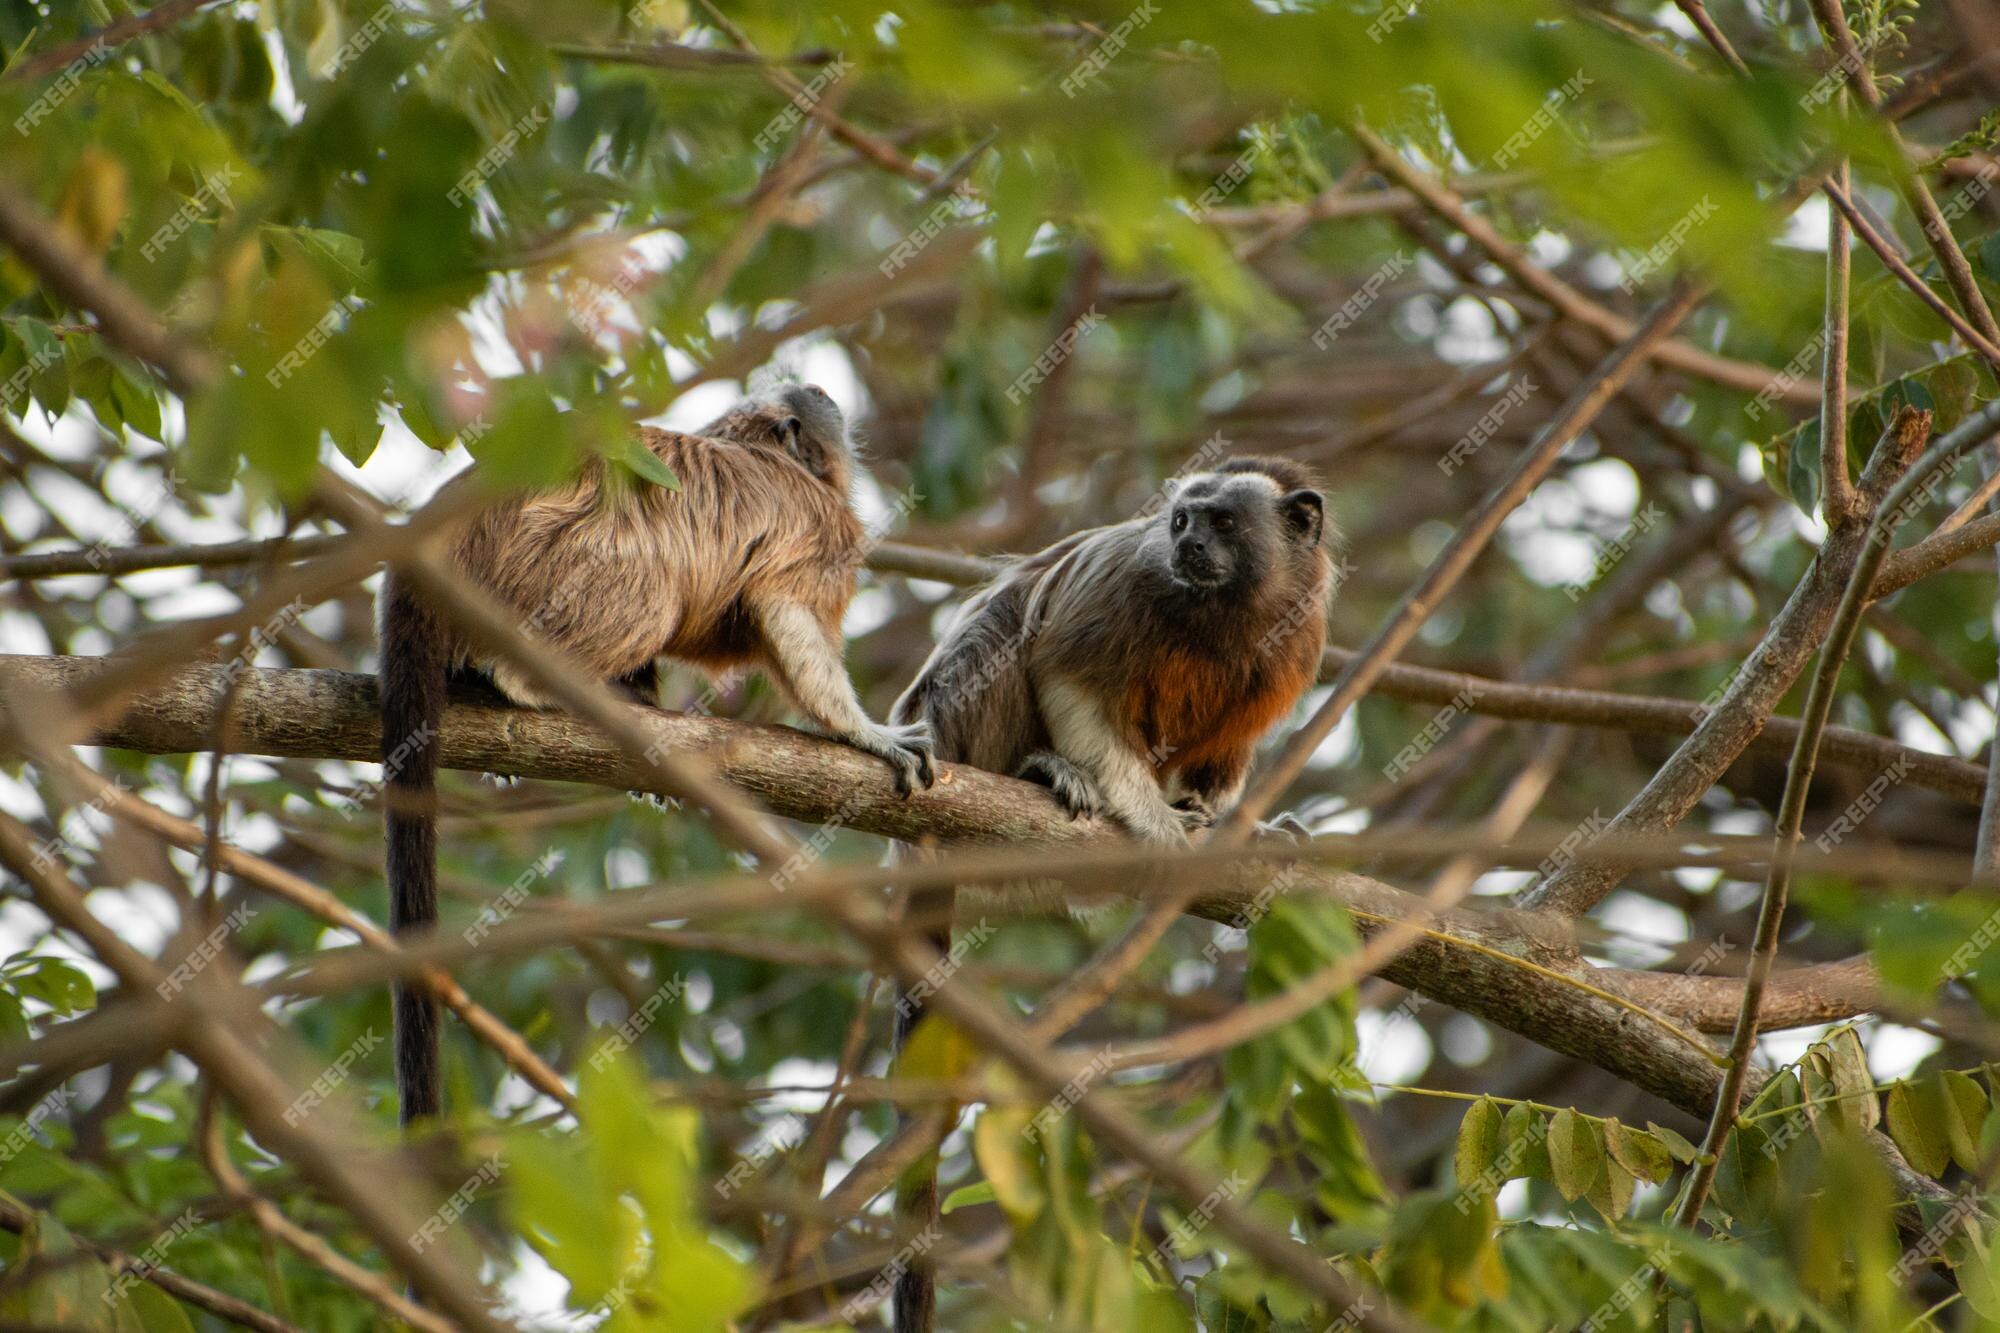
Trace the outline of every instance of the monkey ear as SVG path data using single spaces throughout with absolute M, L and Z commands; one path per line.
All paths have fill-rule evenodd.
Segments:
M 1300 489 L 1285 495 L 1278 504 L 1289 531 L 1296 537 L 1309 544 L 1317 544 L 1322 534 L 1324 522 L 1324 501 L 1320 493 L 1310 489 Z
M 816 477 L 825 480 L 828 474 L 828 459 L 824 450 L 815 443 L 809 443 L 800 418 L 796 416 L 787 416 L 773 428 L 780 443 L 797 462 Z
M 802 422 L 798 416 L 786 416 L 772 428 L 780 445 L 796 458 L 800 456 L 800 449 L 802 434 Z

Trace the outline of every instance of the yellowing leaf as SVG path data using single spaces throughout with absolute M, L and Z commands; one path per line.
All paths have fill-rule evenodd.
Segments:
M 1819 1044 L 1828 1056 L 1831 1077 L 1837 1093 L 1843 1096 L 1838 1106 L 1844 1118 L 1857 1127 L 1872 1128 L 1880 1124 L 1881 1110 L 1874 1088 L 1874 1079 L 1868 1068 L 1865 1052 L 1855 1028 L 1848 1026 L 1831 1033 Z
M 1666 1179 L 1672 1168 L 1672 1158 L 1668 1145 L 1653 1135 L 1624 1126 L 1613 1117 L 1605 1123 L 1606 1146 L 1612 1158 L 1633 1176 L 1651 1183 L 1658 1183 Z
M 1458 1134 L 1455 1161 L 1456 1180 L 1461 1188 L 1471 1185 L 1498 1156 L 1502 1115 L 1497 1104 L 1489 1097 L 1481 1097 L 1467 1109 Z
M 994 1197 L 1017 1226 L 1032 1220 L 1041 1212 L 1048 1199 L 1038 1165 L 1025 1134 L 1031 1122 L 1031 1112 L 1024 1106 L 993 1106 L 981 1113 L 973 1130 L 973 1155 L 993 1189 Z
M 127 210 L 127 174 L 121 160 L 95 147 L 85 147 L 62 185 L 56 208 L 57 224 L 90 255 L 101 256 L 107 251 Z
M 961 1077 L 972 1068 L 977 1056 L 977 1048 L 963 1032 L 941 1015 L 930 1012 L 921 1019 L 897 1059 L 896 1071 L 899 1077 L 948 1081 Z
M 1555 1183 L 1566 1200 L 1573 1201 L 1584 1196 L 1600 1178 L 1605 1168 L 1604 1152 L 1595 1126 L 1585 1117 L 1565 1107 L 1551 1119 L 1547 1145 Z
M 1610 1222 L 1622 1219 L 1631 1201 L 1635 1188 L 1635 1178 L 1614 1157 L 1606 1156 L 1603 1162 L 1603 1170 L 1587 1194 L 1588 1201 Z

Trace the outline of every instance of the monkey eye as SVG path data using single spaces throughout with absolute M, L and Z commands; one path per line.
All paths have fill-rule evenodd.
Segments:
M 1171 530 L 1176 533 L 1184 531 L 1189 523 L 1185 511 L 1175 513 L 1172 519 Z
M 1212 521 L 1212 525 L 1217 532 L 1225 533 L 1233 530 L 1235 523 L 1233 517 L 1227 514 L 1217 514 Z

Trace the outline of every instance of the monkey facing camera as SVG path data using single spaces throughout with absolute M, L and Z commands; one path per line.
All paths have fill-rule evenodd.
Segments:
M 1255 745 L 1271 725 L 1290 711 L 1316 678 L 1333 582 L 1323 498 L 1306 469 L 1285 459 L 1243 458 L 1172 485 L 1159 511 L 1072 536 L 1019 561 L 969 600 L 891 714 L 895 721 L 928 725 L 940 757 L 1039 782 L 1075 817 L 1107 815 L 1138 838 L 1179 848 L 1234 804 L 1243 789 Z M 894 1325 L 899 1333 L 922 1333 L 932 1326 L 936 1293 L 933 1267 L 920 1256 L 896 1280 Z M 896 1201 L 900 1222 L 914 1232 L 938 1222 L 935 1165 L 905 1177 Z M 954 887 L 913 894 L 907 913 L 933 923 L 926 936 L 939 953 L 949 952 Z M 897 1010 L 895 1045 L 902 1051 L 926 1011 L 907 994 Z
M 1190 831 L 1208 826 L 1240 796 L 1257 740 L 1292 708 L 1317 676 L 1331 585 L 1323 498 L 1305 469 L 1287 460 L 1245 458 L 1184 480 L 1155 514 L 1071 536 L 1019 562 L 969 601 L 891 715 L 901 722 L 927 723 L 942 756 L 1045 784 L 1074 816 L 1108 815 L 1136 836 L 1169 845 L 1187 845 Z
M 816 385 L 789 385 L 736 407 L 693 436 L 644 427 L 637 438 L 677 476 L 681 488 L 609 485 L 606 459 L 590 457 L 561 488 L 507 498 L 478 511 L 448 535 L 448 563 L 516 614 L 524 631 L 554 647 L 595 678 L 652 697 L 658 658 L 668 658 L 716 673 L 747 666 L 763 670 L 821 731 L 888 763 L 904 797 L 936 780 L 931 744 L 922 722 L 882 725 L 868 718 L 844 666 L 842 622 L 866 547 L 864 529 L 850 502 L 853 456 L 845 421 L 835 402 Z M 448 672 L 478 672 L 513 704 L 546 709 L 555 703 L 512 661 L 486 653 L 464 638 L 392 572 L 383 587 L 381 617 L 383 747 L 386 773 L 397 792 L 386 813 L 392 927 L 401 932 L 425 930 L 436 922 L 435 775 Z M 396 992 L 396 1053 L 404 1122 L 439 1111 L 436 1001 L 405 985 Z

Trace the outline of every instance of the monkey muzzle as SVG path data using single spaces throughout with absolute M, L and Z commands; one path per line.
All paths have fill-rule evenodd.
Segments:
M 1199 537 L 1191 536 L 1176 542 L 1173 553 L 1171 567 L 1176 580 L 1186 585 L 1202 589 L 1213 589 L 1226 581 L 1226 571 L 1206 541 Z

